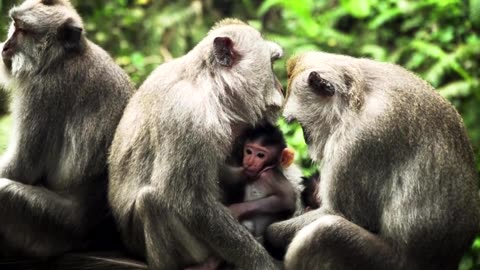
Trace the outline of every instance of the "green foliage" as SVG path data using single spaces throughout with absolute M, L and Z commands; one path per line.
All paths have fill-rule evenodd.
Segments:
M 245 20 L 263 32 L 266 37 L 281 44 L 286 53 L 286 58 L 299 52 L 317 50 L 347 54 L 358 57 L 366 57 L 399 64 L 415 72 L 425 79 L 454 104 L 462 116 L 467 127 L 478 161 L 480 161 L 480 37 L 480 0 L 339 0 L 264 0 L 196 0 L 190 1 L 130 0 L 101 1 L 97 0 L 73 1 L 84 19 L 89 38 L 106 49 L 131 76 L 136 83 L 140 84 L 156 66 L 175 57 L 183 55 L 203 37 L 216 20 L 226 17 L 235 17 Z M 308 153 L 299 124 L 288 125 L 281 119 L 278 124 L 286 135 L 289 145 L 297 150 L 296 161 L 303 167 L 306 174 L 311 174 L 315 169 L 308 157 Z M 480 237 L 465 256 L 459 268 L 463 270 L 480 268 Z M 284 59 L 275 65 L 275 70 L 282 82 L 286 85 L 285 63 Z M 0 150 L 6 134 L 4 127 L 9 126 L 9 118 L 0 122 Z M 15 0 L 0 0 L 0 8 L 4 15 Z M 5 27 L 0 27 L 0 34 L 5 34 L 8 18 L 2 15 L 0 21 Z

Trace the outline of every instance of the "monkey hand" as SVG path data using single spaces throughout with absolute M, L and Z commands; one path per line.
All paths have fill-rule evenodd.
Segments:
M 246 206 L 247 208 L 247 204 L 243 203 L 236 203 L 229 206 L 228 207 L 230 211 L 230 212 L 236 220 L 241 220 L 247 211 Z

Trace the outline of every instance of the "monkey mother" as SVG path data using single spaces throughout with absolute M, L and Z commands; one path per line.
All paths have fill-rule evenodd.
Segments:
M 322 204 L 320 208 L 293 219 L 271 225 L 267 230 L 266 240 L 276 247 L 289 245 L 285 259 L 286 270 L 321 269 L 456 269 L 462 255 L 471 243 L 479 227 L 479 203 L 477 179 L 473 154 L 462 120 L 454 108 L 427 83 L 401 67 L 369 60 L 324 53 L 308 53 L 292 59 L 287 67 L 290 93 L 284 113 L 287 118 L 296 118 L 303 127 L 311 156 L 316 161 L 322 161 L 320 189 Z
M 272 69 L 272 63 L 282 55 L 282 50 L 276 43 L 265 41 L 257 30 L 237 20 L 225 20 L 214 27 L 205 38 L 186 55 L 158 67 L 143 84 L 128 105 L 116 132 L 109 159 L 111 176 L 109 195 L 110 203 L 126 244 L 131 251 L 147 259 L 150 269 L 180 269 L 202 263 L 210 256 L 214 256 L 242 269 L 275 269 L 273 262 L 264 248 L 240 225 L 220 202 L 219 180 L 219 166 L 223 164 L 234 140 L 241 130 L 266 118 L 275 120 L 284 101 L 281 90 Z

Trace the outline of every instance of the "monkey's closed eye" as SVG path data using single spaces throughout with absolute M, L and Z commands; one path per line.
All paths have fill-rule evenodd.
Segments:
M 319 73 L 314 71 L 309 74 L 308 80 L 308 84 L 313 90 L 313 91 L 319 95 L 324 96 L 333 96 L 335 92 L 335 88 L 333 84 L 321 77 Z
M 24 33 L 28 32 L 26 30 L 26 28 L 24 23 L 16 19 L 13 19 L 14 23 L 15 31 Z

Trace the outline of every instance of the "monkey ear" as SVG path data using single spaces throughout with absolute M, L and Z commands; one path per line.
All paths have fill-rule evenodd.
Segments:
M 288 167 L 293 163 L 295 154 L 294 150 L 289 148 L 286 148 L 282 150 L 280 164 L 283 167 L 281 168 L 286 168 Z
M 318 72 L 312 71 L 309 75 L 308 80 L 308 84 L 316 94 L 323 96 L 333 96 L 335 92 L 335 87 L 328 81 L 322 78 Z
M 233 41 L 228 37 L 216 37 L 213 43 L 214 51 L 213 51 L 215 59 L 221 66 L 230 67 L 232 67 L 235 59 L 235 53 L 233 49 Z
M 81 41 L 83 29 L 80 27 L 74 25 L 72 20 L 68 20 L 60 27 L 58 35 L 59 33 L 59 39 L 62 43 L 64 47 L 67 51 L 73 51 L 78 50 L 80 49 L 82 45 Z

